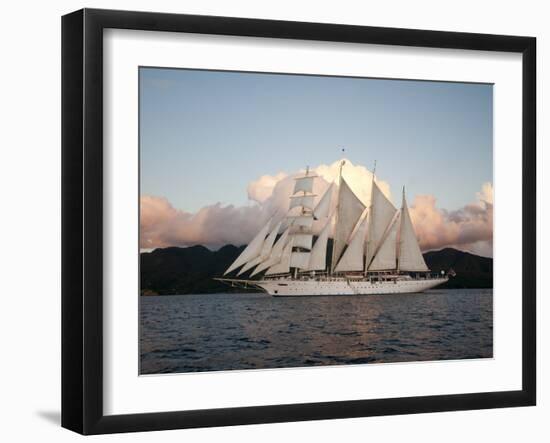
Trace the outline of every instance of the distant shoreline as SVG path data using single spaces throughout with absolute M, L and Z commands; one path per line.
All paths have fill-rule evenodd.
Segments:
M 159 249 L 149 252 L 140 253 L 140 296 L 161 295 L 175 295 L 243 292 L 242 289 L 237 290 L 213 279 L 222 275 L 228 267 L 244 248 L 226 244 L 215 252 L 203 246 L 193 246 L 185 248 L 174 247 Z M 479 256 L 451 248 L 446 248 L 438 251 L 430 251 L 423 254 L 425 260 L 429 268 L 434 272 L 447 271 L 452 268 L 457 275 L 439 288 L 444 289 L 493 289 L 493 259 Z M 261 292 L 255 289 L 246 292 Z

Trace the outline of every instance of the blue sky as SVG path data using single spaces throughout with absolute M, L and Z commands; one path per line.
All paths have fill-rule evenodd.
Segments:
M 248 184 L 262 175 L 296 171 L 308 165 L 330 164 L 342 157 L 341 148 L 346 148 L 345 156 L 353 162 L 371 168 L 376 158 L 378 176 L 390 184 L 393 195 L 399 195 L 400 187 L 405 184 L 410 201 L 418 194 L 435 195 L 439 207 L 454 210 L 472 202 L 484 182 L 492 182 L 492 119 L 492 85 L 417 81 L 245 73 L 174 69 L 140 68 L 140 132 L 141 194 L 166 197 L 174 207 L 192 213 L 204 206 L 216 203 L 243 205 L 248 203 L 246 189 Z

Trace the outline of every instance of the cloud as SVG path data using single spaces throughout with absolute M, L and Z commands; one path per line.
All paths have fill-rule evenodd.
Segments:
M 477 193 L 477 197 L 479 201 L 489 204 L 493 205 L 493 187 L 491 183 L 487 182 L 482 185 L 482 191 Z
M 351 161 L 344 159 L 345 163 L 343 169 L 343 176 L 354 192 L 367 207 L 370 203 L 370 198 L 372 178 L 372 172 L 363 166 L 359 165 L 354 165 Z M 341 160 L 329 165 L 321 165 L 314 169 L 317 174 L 322 177 L 327 184 L 338 181 Z M 377 177 L 375 181 L 381 190 L 391 201 L 392 197 L 389 184 Z
M 274 176 L 264 175 L 248 184 L 247 191 L 250 205 L 239 207 L 216 204 L 203 207 L 195 214 L 175 209 L 166 198 L 146 195 L 141 197 L 141 229 L 140 248 L 145 249 L 172 246 L 185 246 L 201 244 L 214 249 L 226 244 L 242 245 L 248 243 L 252 238 L 270 218 L 277 221 L 283 218 L 288 212 L 289 196 L 293 191 L 296 177 L 305 175 L 305 169 L 291 173 L 280 172 Z M 368 206 L 372 173 L 363 166 L 355 165 L 347 159 L 343 171 L 343 175 L 359 198 Z M 315 180 L 313 192 L 321 197 L 332 182 L 337 182 L 340 168 L 340 160 L 330 165 L 322 165 L 311 169 L 310 173 L 319 175 L 319 179 Z M 377 178 L 377 183 L 385 194 L 391 199 L 389 184 Z M 318 232 L 324 226 L 319 222 L 315 222 L 313 229 Z M 336 203 L 334 198 L 332 203 L 334 211 Z
M 247 188 L 248 198 L 259 203 L 265 202 L 273 193 L 276 184 L 287 176 L 287 173 L 281 172 L 274 176 L 266 175 L 262 176 L 258 179 L 250 183 Z
M 150 196 L 141 196 L 140 205 L 140 248 L 145 249 L 173 246 L 188 246 L 198 244 L 216 248 L 229 243 L 238 245 L 248 243 L 251 238 L 251 234 L 257 231 L 261 225 L 267 221 L 267 217 L 259 205 L 241 207 L 214 205 L 204 207 L 194 214 L 175 209 L 165 198 Z
M 141 196 L 140 247 L 144 249 L 173 246 L 187 246 L 199 244 L 215 249 L 227 244 L 246 245 L 271 217 L 275 222 L 281 219 L 288 213 L 289 197 L 293 190 L 296 177 L 304 175 L 305 169 L 292 173 L 280 172 L 272 176 L 266 174 L 248 184 L 247 192 L 251 204 L 239 207 L 216 204 L 205 206 L 195 213 L 189 213 L 175 208 L 164 197 L 150 196 Z M 450 212 L 436 207 L 435 197 L 427 195 L 417 196 L 410 210 L 420 243 L 423 250 L 453 246 L 492 256 L 492 185 L 486 182 L 477 196 L 477 201 L 457 211 Z M 346 160 L 342 175 L 356 194 L 368 207 L 370 197 L 372 173 L 364 167 Z M 309 170 L 319 176 L 314 184 L 313 193 L 322 196 L 330 184 L 337 181 L 340 167 L 340 160 L 330 165 L 321 165 Z M 377 184 L 388 198 L 392 198 L 388 182 L 376 178 Z M 313 228 L 317 233 L 323 227 L 321 222 L 316 222 Z M 336 203 L 334 198 L 332 203 L 334 211 Z
M 410 208 L 410 212 L 419 242 L 422 250 L 438 249 L 449 246 L 487 256 L 492 256 L 493 226 L 493 189 L 491 183 L 484 183 L 480 192 L 477 193 L 477 201 L 455 211 L 449 211 L 436 207 L 436 198 L 430 195 L 423 195 L 417 196 Z

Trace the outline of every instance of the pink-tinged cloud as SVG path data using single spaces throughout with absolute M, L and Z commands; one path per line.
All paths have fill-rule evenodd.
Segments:
M 275 187 L 277 183 L 284 179 L 288 174 L 281 172 L 274 176 L 264 175 L 249 184 L 247 188 L 248 196 L 249 199 L 257 202 L 262 203 L 269 199 L 272 195 Z
M 437 207 L 435 197 L 428 195 L 421 195 L 416 197 L 410 209 L 411 216 L 420 245 L 422 250 L 432 250 L 450 246 L 487 256 L 492 256 L 493 226 L 493 191 L 491 183 L 484 183 L 482 191 L 477 194 L 478 201 L 467 205 L 459 210 L 449 211 Z
M 140 201 L 141 205 L 140 212 L 140 248 L 147 249 L 174 246 L 186 246 L 201 244 L 215 248 L 227 244 L 244 244 L 251 240 L 251 232 L 256 232 L 262 224 L 266 222 L 267 218 L 259 205 L 241 207 L 214 205 L 204 207 L 194 214 L 175 209 L 165 198 L 152 196 L 142 196 Z
M 289 196 L 292 192 L 296 176 L 304 175 L 304 170 L 290 174 L 281 172 L 273 176 L 265 175 L 250 183 L 247 188 L 250 205 L 239 207 L 216 204 L 203 207 L 195 214 L 176 209 L 165 198 L 152 196 L 141 196 L 140 247 L 144 249 L 173 246 L 186 246 L 201 244 L 214 249 L 227 244 L 246 245 L 269 219 L 279 220 L 288 212 Z M 435 197 L 426 195 L 416 197 L 410 209 L 412 218 L 422 250 L 427 250 L 450 246 L 484 255 L 492 255 L 492 185 L 486 182 L 477 196 L 478 201 L 452 212 L 437 208 Z M 359 198 L 368 206 L 372 173 L 365 168 L 346 161 L 344 177 Z M 319 176 L 312 191 L 320 197 L 332 182 L 338 181 L 339 161 L 330 165 L 322 165 L 310 170 Z M 377 178 L 377 184 L 391 200 L 390 188 L 387 183 Z M 319 231 L 322 227 L 321 222 L 315 222 L 313 231 Z
M 173 246 L 185 246 L 201 244 L 211 248 L 217 248 L 226 244 L 246 245 L 269 219 L 279 220 L 287 214 L 289 205 L 289 196 L 293 191 L 296 176 L 304 176 L 305 170 L 290 173 L 280 172 L 274 176 L 264 175 L 251 182 L 246 189 L 251 205 L 239 207 L 216 204 L 203 207 L 195 214 L 190 213 L 174 208 L 166 198 L 146 195 L 141 197 L 141 222 L 140 248 L 145 249 Z M 345 161 L 344 176 L 356 194 L 368 205 L 372 173 L 362 166 L 354 165 L 348 160 Z M 338 180 L 340 161 L 328 165 L 321 165 L 315 168 L 311 168 L 310 172 L 319 176 L 314 185 L 313 192 L 319 196 L 323 195 L 330 184 Z M 391 198 L 389 185 L 381 180 L 377 180 L 378 185 L 387 196 Z M 319 221 L 312 227 L 317 233 L 324 226 Z M 337 203 L 333 200 L 333 210 Z

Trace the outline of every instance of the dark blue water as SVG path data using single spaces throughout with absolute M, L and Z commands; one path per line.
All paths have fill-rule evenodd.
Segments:
M 292 367 L 477 358 L 492 358 L 493 329 L 492 308 L 492 290 L 471 290 L 434 290 L 419 294 L 290 298 L 276 298 L 261 293 L 231 294 L 216 294 L 140 297 L 140 356 L 142 374 Z

